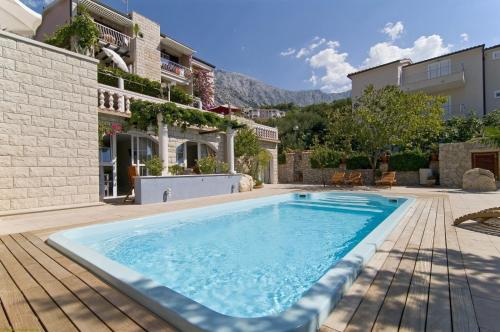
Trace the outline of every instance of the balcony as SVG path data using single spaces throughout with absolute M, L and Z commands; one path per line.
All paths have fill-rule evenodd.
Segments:
M 128 49 L 130 44 L 130 37 L 124 34 L 113 29 L 103 25 L 95 21 L 95 23 L 99 31 L 99 39 L 102 43 L 111 45 L 117 48 L 124 48 Z
M 401 81 L 401 87 L 403 91 L 411 92 L 414 91 L 422 91 L 430 93 L 436 93 L 442 91 L 461 87 L 465 85 L 465 73 L 463 64 L 458 64 L 460 65 L 442 67 L 434 70 L 430 70 L 409 74 L 405 73 L 409 70 L 406 68 L 403 69 L 403 73 Z
M 188 68 L 179 64 L 164 58 L 161 58 L 161 68 L 162 74 L 165 74 L 171 77 L 173 76 L 175 78 L 180 79 L 182 83 L 184 83 L 191 78 L 191 70 Z
M 278 141 L 278 132 L 277 128 L 262 125 L 256 124 L 252 126 L 254 129 L 258 138 L 267 141 Z

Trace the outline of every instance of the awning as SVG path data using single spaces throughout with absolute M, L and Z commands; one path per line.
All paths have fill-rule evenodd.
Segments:
M 0 30 L 3 30 L 27 37 L 33 37 L 42 20 L 42 16 L 25 5 L 18 0 L 0 0 Z

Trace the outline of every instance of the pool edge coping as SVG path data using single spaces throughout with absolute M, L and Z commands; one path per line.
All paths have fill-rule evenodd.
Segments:
M 76 229 L 93 228 L 98 225 L 80 227 L 55 233 L 49 236 L 47 243 L 96 274 L 116 288 L 179 328 L 200 331 L 257 331 L 265 329 L 267 331 L 316 331 L 328 316 L 368 262 L 414 203 L 416 199 L 410 195 L 396 195 L 373 193 L 344 192 L 330 191 L 334 193 L 376 196 L 388 198 L 403 198 L 407 200 L 388 216 L 305 292 L 299 301 L 278 315 L 254 318 L 241 318 L 225 315 L 212 310 L 166 287 L 147 278 L 142 275 L 87 248 L 67 238 L 63 234 Z M 212 205 L 212 206 L 229 205 L 240 205 L 247 201 L 259 202 L 271 197 L 262 197 L 246 200 Z M 140 220 L 150 216 L 111 222 L 103 225 Z M 296 196 L 299 192 L 271 196 L 272 198 Z M 174 214 L 181 214 L 192 209 L 162 213 L 153 215 Z

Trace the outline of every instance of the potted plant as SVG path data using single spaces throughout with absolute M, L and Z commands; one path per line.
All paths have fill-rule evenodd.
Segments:
M 431 151 L 431 161 L 438 161 L 439 159 L 439 147 L 437 143 L 435 143 L 430 146 Z
M 161 176 L 164 168 L 163 163 L 159 156 L 154 156 L 149 160 L 145 161 L 145 166 L 150 176 Z

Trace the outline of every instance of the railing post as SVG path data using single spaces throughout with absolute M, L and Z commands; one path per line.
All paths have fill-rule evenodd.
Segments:
M 99 95 L 99 107 L 100 109 L 104 109 L 105 107 L 105 93 L 103 89 L 99 89 L 98 91 Z

